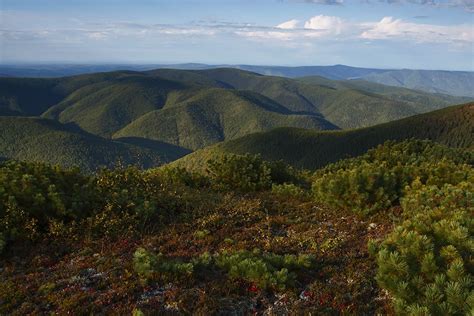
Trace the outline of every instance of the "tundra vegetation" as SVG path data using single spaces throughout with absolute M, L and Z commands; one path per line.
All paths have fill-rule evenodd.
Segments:
M 37 163 L 3 161 L 0 166 L 0 314 L 92 314 L 97 313 L 147 315 L 151 314 L 276 313 L 359 314 L 468 315 L 474 308 L 473 267 L 474 155 L 472 150 L 450 148 L 428 141 L 409 140 L 401 142 L 387 142 L 358 157 L 343 160 L 314 171 L 300 170 L 280 162 L 270 162 L 257 155 L 225 154 L 210 158 L 203 170 L 198 172 L 172 166 L 144 170 L 134 167 L 119 167 L 99 170 L 93 174 Z

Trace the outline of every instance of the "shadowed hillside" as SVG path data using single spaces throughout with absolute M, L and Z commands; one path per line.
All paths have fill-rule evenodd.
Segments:
M 147 168 L 159 165 L 176 159 L 190 152 L 168 144 L 149 141 L 145 142 L 139 139 L 125 139 L 121 142 L 104 139 L 84 132 L 72 125 L 64 125 L 52 120 L 38 118 L 16 117 L 0 117 L 0 156 L 10 159 L 44 162 L 60 165 L 66 167 L 77 166 L 86 171 L 92 171 L 101 166 L 111 167 L 119 163 L 127 165 L 131 164 Z
M 113 133 L 146 113 L 163 107 L 167 101 L 168 95 L 173 91 L 183 90 L 189 87 L 179 83 L 159 78 L 152 78 L 139 74 L 135 75 L 125 75 L 109 80 L 87 85 L 75 91 L 60 103 L 50 108 L 43 116 L 47 118 L 57 119 L 63 123 L 74 122 L 90 133 L 106 137 L 110 137 Z

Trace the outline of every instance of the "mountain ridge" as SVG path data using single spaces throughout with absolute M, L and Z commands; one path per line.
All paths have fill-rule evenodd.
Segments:
M 474 103 L 468 103 L 406 118 L 366 128 L 344 131 L 320 131 L 291 128 L 280 128 L 268 132 L 251 134 L 237 139 L 225 142 L 197 151 L 171 163 L 171 165 L 189 168 L 201 168 L 210 158 L 228 153 L 241 154 L 249 153 L 262 155 L 263 159 L 271 161 L 280 160 L 299 168 L 315 169 L 344 158 L 356 156 L 388 140 L 399 141 L 412 138 L 421 139 L 429 139 L 453 147 L 474 148 Z

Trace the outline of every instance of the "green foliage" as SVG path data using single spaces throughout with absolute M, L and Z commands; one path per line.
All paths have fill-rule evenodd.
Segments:
M 9 240 L 24 239 L 33 239 L 38 231 L 44 232 L 50 220 L 55 219 L 67 222 L 83 219 L 91 214 L 98 204 L 99 193 L 90 177 L 84 176 L 76 169 L 68 170 L 63 170 L 58 167 L 52 167 L 37 163 L 21 163 L 10 161 L 0 166 L 0 232 L 3 237 L 3 244 Z
M 307 255 L 286 255 L 282 256 L 270 253 L 262 253 L 257 250 L 251 252 L 243 250 L 233 253 L 223 252 L 215 256 L 216 266 L 226 271 L 229 277 L 235 279 L 242 279 L 255 284 L 262 288 L 272 288 L 281 290 L 295 285 L 296 277 L 296 272 L 303 269 L 308 269 L 314 266 L 314 257 Z
M 462 182 L 456 185 L 447 184 L 443 186 L 423 186 L 418 182 L 402 201 L 406 220 L 396 228 L 383 242 L 379 247 L 371 246 L 372 253 L 376 253 L 378 267 L 377 280 L 382 288 L 386 288 L 393 297 L 396 311 L 401 314 L 462 315 L 467 315 L 473 310 L 474 282 L 472 274 L 474 267 L 472 260 L 474 224 L 472 216 L 474 209 L 474 189 L 473 182 Z
M 280 160 L 294 167 L 314 170 L 346 158 L 362 155 L 368 150 L 382 144 L 388 140 L 401 141 L 412 139 L 428 139 L 452 147 L 469 148 L 474 146 L 474 139 L 472 135 L 472 128 L 474 121 L 473 103 L 445 108 L 444 109 L 362 129 L 339 131 L 323 131 L 289 128 L 280 128 L 268 132 L 251 134 L 234 140 L 224 142 L 208 149 L 197 151 L 178 160 L 175 164 L 191 169 L 200 162 L 202 155 L 209 156 L 228 153 L 239 154 L 261 154 L 263 159 L 270 161 Z
M 430 185 L 426 186 L 421 183 L 418 179 L 412 183 L 410 187 L 407 188 L 407 192 L 405 196 L 401 201 L 401 205 L 404 211 L 404 216 L 408 218 L 417 215 L 420 210 L 425 209 L 443 208 L 448 212 L 453 209 L 459 208 L 466 209 L 471 209 L 474 205 L 474 182 L 471 176 L 466 182 L 461 182 L 455 185 Z
M 114 167 L 120 162 L 125 165 L 136 165 L 147 168 L 158 166 L 169 161 L 183 156 L 188 151 L 178 151 L 170 146 L 159 145 L 155 146 L 150 146 L 131 140 L 126 142 L 108 140 L 85 132 L 70 124 L 66 125 L 47 119 L 27 117 L 0 117 L 0 133 L 2 137 L 0 141 L 0 156 L 11 159 L 24 160 L 30 162 L 39 162 L 59 165 L 64 168 L 79 167 L 83 173 L 93 173 L 100 167 Z
M 208 163 L 208 171 L 211 179 L 216 187 L 226 190 L 256 191 L 269 188 L 271 185 L 271 170 L 266 162 L 265 163 L 259 155 L 225 155 L 220 159 L 210 160 Z
M 183 168 L 177 167 L 165 166 L 161 168 L 151 172 L 158 175 L 161 181 L 170 185 L 182 185 L 194 188 L 200 188 L 207 187 L 211 184 L 209 178 L 201 174 L 194 172 L 190 172 Z
M 70 220 L 87 216 L 96 203 L 98 198 L 93 181 L 90 177 L 82 175 L 78 169 L 64 170 L 58 167 L 51 167 L 43 164 L 35 163 L 22 163 L 10 161 L 0 167 L 0 199 L 2 207 L 8 203 L 13 204 L 17 207 L 26 211 L 29 215 L 38 220 L 40 224 L 46 223 L 48 217 L 59 217 Z
M 404 194 L 405 187 L 411 184 L 415 179 L 423 184 L 440 185 L 447 183 L 456 184 L 469 179 L 473 177 L 472 167 L 461 163 L 473 161 L 471 153 L 459 154 L 457 150 L 451 149 L 425 141 L 416 141 L 412 140 L 400 143 L 388 142 L 360 157 L 339 162 L 329 166 L 315 173 L 313 185 L 313 194 L 316 199 L 334 207 L 350 209 L 358 213 L 366 214 L 385 209 L 397 203 Z
M 197 257 L 186 263 L 180 260 L 166 258 L 161 254 L 156 255 L 149 252 L 142 248 L 138 248 L 134 254 L 133 264 L 136 273 L 146 280 L 158 278 L 164 278 L 168 280 L 177 279 L 184 277 L 193 275 L 199 269 L 208 269 L 217 268 L 224 271 L 230 279 L 235 279 L 244 280 L 264 289 L 270 288 L 280 290 L 294 286 L 297 276 L 297 272 L 314 267 L 314 257 L 307 255 L 279 255 L 271 253 L 263 253 L 258 250 L 230 252 L 225 251 L 212 255 L 208 253 L 204 253 Z
M 33 240 L 41 236 L 49 236 L 55 238 L 69 238 L 74 239 L 80 234 L 93 237 L 98 236 L 116 237 L 122 234 L 133 234 L 146 228 L 161 225 L 172 217 L 194 205 L 189 199 L 199 199 L 199 196 L 190 191 L 190 186 L 201 186 L 206 178 L 181 171 L 173 171 L 168 179 L 168 173 L 162 173 L 143 171 L 135 167 L 119 168 L 113 170 L 103 169 L 93 176 L 87 176 L 80 173 L 78 169 L 66 170 L 56 166 L 49 166 L 39 163 L 22 163 L 8 160 L 0 165 L 0 236 L 2 249 L 12 240 Z
M 173 260 L 165 258 L 161 253 L 156 255 L 149 252 L 143 248 L 139 248 L 134 252 L 133 262 L 134 270 L 139 276 L 145 280 L 156 278 L 159 278 L 167 280 L 171 280 L 186 277 L 192 274 L 194 270 L 194 263 L 184 263 L 179 260 Z
M 281 162 L 268 162 L 263 160 L 260 155 L 249 155 L 251 154 L 239 155 L 227 154 L 208 160 L 207 165 L 207 172 L 213 185 L 218 189 L 231 190 L 237 190 L 247 192 L 263 190 L 271 188 L 272 184 L 294 183 L 305 184 L 304 174 Z
M 187 91 L 175 92 L 167 99 L 167 104 L 165 108 L 149 112 L 138 118 L 115 133 L 112 137 L 135 137 L 156 140 L 195 150 L 226 140 L 234 139 L 251 133 L 267 131 L 279 127 L 296 127 L 318 129 L 332 129 L 336 127 L 319 116 L 308 114 L 297 114 L 290 111 L 283 105 L 256 93 L 231 89 L 213 88 L 195 88 Z
M 139 309 L 134 309 L 132 312 L 132 316 L 145 316 L 145 314 Z
M 297 198 L 305 198 L 309 197 L 309 195 L 307 191 L 300 187 L 294 184 L 290 183 L 290 184 L 285 183 L 283 184 L 273 184 L 271 189 L 273 193 L 284 198 L 296 197 Z
M 11 116 L 1 122 L 0 127 L 10 125 L 0 130 L 6 137 L 0 141 L 0 154 L 12 159 L 29 160 L 58 163 L 68 167 L 75 165 L 93 170 L 102 165 L 110 166 L 115 162 L 113 153 L 129 163 L 155 166 L 160 162 L 173 160 L 189 152 L 221 141 L 235 139 L 252 133 L 265 132 L 280 127 L 295 127 L 320 130 L 365 127 L 463 102 L 463 98 L 435 95 L 387 87 L 374 89 L 366 84 L 340 86 L 337 82 L 314 83 L 286 78 L 259 75 L 235 69 L 218 69 L 210 71 L 193 71 L 167 69 L 150 72 L 118 71 L 52 79 L 10 78 L 0 78 L 0 115 Z M 115 139 L 129 144 L 108 141 L 92 135 Z M 11 115 L 34 116 L 38 118 L 18 118 Z M 43 127 L 42 133 L 38 134 L 39 129 L 37 123 Z M 50 119 L 38 122 L 39 117 Z M 46 124 L 52 134 L 47 135 Z M 29 146 L 17 146 L 29 142 Z M 52 119 L 57 125 L 52 127 Z
M 213 69 L 198 72 L 206 77 L 229 85 L 237 89 L 254 91 L 278 102 L 293 111 L 316 113 L 320 113 L 330 122 L 343 129 L 363 127 L 382 123 L 423 112 L 438 109 L 449 104 L 457 104 L 468 101 L 464 98 L 457 98 L 446 96 L 442 97 L 425 93 L 425 98 L 404 100 L 402 96 L 420 96 L 416 92 L 384 87 L 393 93 L 380 93 L 366 86 L 341 86 L 336 82 L 329 80 L 323 83 L 319 82 L 313 83 L 279 77 L 257 75 L 239 70 L 231 69 Z M 428 96 L 432 97 L 429 106 L 418 100 L 424 99 Z

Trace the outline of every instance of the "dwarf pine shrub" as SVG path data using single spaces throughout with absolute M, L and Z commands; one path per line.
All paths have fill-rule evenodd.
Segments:
M 193 273 L 194 267 L 193 263 L 185 263 L 178 260 L 174 260 L 166 258 L 161 254 L 153 254 L 143 248 L 139 248 L 134 252 L 133 265 L 135 271 L 141 278 L 146 279 L 159 278 L 168 280 L 172 280 L 191 275 Z
M 309 196 L 308 191 L 307 191 L 296 185 L 291 183 L 286 183 L 282 184 L 273 184 L 272 187 L 272 193 L 275 193 L 274 194 L 285 198 L 289 198 L 293 197 L 298 198 L 306 198 Z
M 433 186 L 424 186 L 417 182 L 412 190 L 408 192 L 402 202 L 404 210 L 405 221 L 391 232 L 381 245 L 369 247 L 376 256 L 378 267 L 377 278 L 378 284 L 392 295 L 396 312 L 400 314 L 427 315 L 469 315 L 474 309 L 474 263 L 472 257 L 474 246 L 473 234 L 474 230 L 474 185 L 470 182 L 464 182 L 454 185 L 447 184 L 441 187 Z
M 271 253 L 263 253 L 258 250 L 248 251 L 245 250 L 233 252 L 224 251 L 212 255 L 206 252 L 198 257 L 192 259 L 188 262 L 184 262 L 176 259 L 166 258 L 162 254 L 155 255 L 142 248 L 138 248 L 134 254 L 133 265 L 136 273 L 142 278 L 146 280 L 156 278 L 178 279 L 184 276 L 189 276 L 205 269 L 218 269 L 224 271 L 230 279 L 236 279 L 243 280 L 256 285 L 260 288 L 265 289 L 269 288 L 279 290 L 294 286 L 297 276 L 297 272 L 314 267 L 314 257 L 307 255 L 279 255 Z
M 238 190 L 248 192 L 271 188 L 271 170 L 267 163 L 258 155 L 249 155 L 251 154 L 241 155 L 227 154 L 221 158 L 208 161 L 208 171 L 214 185 L 218 188 L 226 190 Z
M 285 255 L 283 256 L 270 253 L 261 253 L 259 250 L 249 251 L 245 250 L 231 253 L 227 252 L 223 252 L 215 256 L 216 266 L 226 271 L 229 277 L 235 279 L 242 279 L 255 284 L 261 288 L 272 288 L 282 290 L 288 287 L 293 287 L 296 280 L 296 272 L 302 269 L 311 268 L 314 263 L 314 258 L 308 255 Z
M 4 246 L 10 241 L 19 240 L 31 240 L 39 233 L 46 232 L 49 222 L 53 220 L 68 222 L 84 218 L 92 213 L 99 203 L 99 193 L 92 179 L 79 173 L 78 169 L 64 170 L 60 168 L 39 163 L 25 163 L 13 161 L 9 161 L 0 164 L 0 231 Z
M 400 198 L 404 196 L 406 187 L 416 180 L 423 184 L 436 185 L 442 185 L 446 183 L 455 184 L 472 179 L 472 167 L 464 162 L 470 161 L 470 155 L 461 155 L 453 160 L 442 158 L 433 160 L 432 157 L 438 157 L 439 152 L 443 154 L 451 150 L 439 145 L 423 141 L 409 141 L 398 144 L 388 143 L 371 151 L 367 154 L 357 158 L 345 160 L 329 166 L 315 173 L 312 189 L 314 198 L 333 207 L 348 209 L 361 214 L 366 214 L 385 209 L 400 202 Z M 452 151 L 457 153 L 458 149 Z

